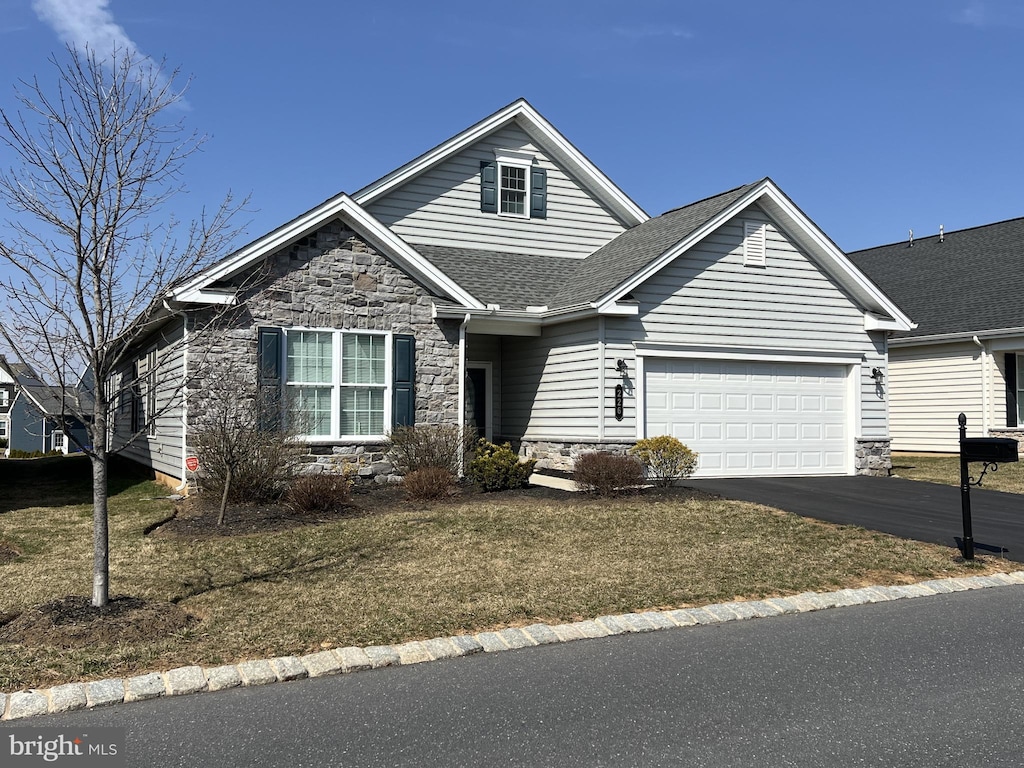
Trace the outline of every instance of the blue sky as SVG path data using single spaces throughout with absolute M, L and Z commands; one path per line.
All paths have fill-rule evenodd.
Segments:
M 49 73 L 48 55 L 61 54 L 64 41 L 100 45 L 116 39 L 192 74 L 184 120 L 211 139 L 185 167 L 189 195 L 179 200 L 180 212 L 191 217 L 202 203 L 214 207 L 228 190 L 253 196 L 247 239 L 253 239 L 341 191 L 353 192 L 520 96 L 527 99 L 651 215 L 770 175 L 841 248 L 853 250 L 935 233 L 941 223 L 949 231 L 1024 215 L 1021 190 L 1024 125 L 1024 4 L 1014 0 L 774 0 L 653 0 L 521 1 L 517 3 L 313 0 L 226 2 L 211 0 L 0 0 L 0 107 L 12 108 L 15 81 Z M 0 147 L 0 165 L 10 166 L 10 153 Z

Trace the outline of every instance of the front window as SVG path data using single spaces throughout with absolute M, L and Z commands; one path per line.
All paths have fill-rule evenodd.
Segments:
M 386 335 L 329 331 L 288 331 L 286 335 L 287 385 L 293 418 L 298 420 L 298 430 L 308 437 L 335 438 L 384 435 L 389 392 L 388 381 L 389 355 Z
M 515 215 L 526 215 L 527 183 L 527 169 L 521 166 L 501 165 L 500 170 L 501 183 L 500 188 L 500 212 Z
M 1016 402 L 1017 400 L 1017 425 L 1024 425 L 1024 353 L 1018 353 L 1016 357 L 1017 375 L 1016 379 L 1017 383 Z

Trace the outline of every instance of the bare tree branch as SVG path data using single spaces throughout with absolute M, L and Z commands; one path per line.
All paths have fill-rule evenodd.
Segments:
M 206 138 L 186 130 L 176 109 L 188 84 L 175 88 L 179 76 L 123 47 L 105 55 L 69 47 L 65 58 L 51 57 L 57 85 L 48 91 L 37 78 L 19 82 L 15 112 L 0 110 L 0 139 L 13 153 L 15 166 L 0 170 L 0 199 L 12 213 L 0 233 L 0 259 L 12 268 L 11 276 L 0 279 L 0 293 L 8 303 L 5 324 L 23 358 L 60 393 L 62 423 L 75 419 L 85 425 L 94 477 L 94 605 L 108 601 L 106 493 L 109 427 L 120 393 L 107 390 L 115 372 L 127 364 L 132 345 L 152 333 L 169 288 L 224 254 L 241 230 L 232 223 L 247 202 L 228 195 L 209 217 L 205 213 L 180 235 L 178 221 L 166 207 L 183 189 L 183 163 L 201 147 Z M 95 390 L 87 401 L 65 395 L 85 370 L 91 371 Z

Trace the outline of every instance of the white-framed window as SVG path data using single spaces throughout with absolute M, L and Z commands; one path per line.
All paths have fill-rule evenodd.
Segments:
M 518 165 L 499 164 L 500 185 L 499 190 L 499 213 L 523 216 L 527 215 L 526 207 L 528 196 L 528 168 Z
M 157 374 L 158 370 L 157 351 L 155 347 L 147 353 L 146 376 L 145 386 L 146 400 L 145 412 L 147 420 L 147 435 L 152 436 L 156 435 L 157 395 Z
M 481 161 L 481 211 L 516 218 L 547 218 L 547 172 L 538 162 L 533 153 L 510 149 L 494 149 L 494 160 Z
M 0 408 L 7 408 L 10 403 L 10 390 L 6 387 L 0 386 Z
M 1016 363 L 1016 394 L 1017 416 L 1017 425 L 1024 425 L 1024 352 L 1019 352 L 1015 355 Z
M 7 438 L 8 434 L 8 423 L 6 419 L 0 419 L 0 438 Z
M 52 444 L 52 450 L 61 452 L 62 453 L 66 453 L 66 438 L 64 432 L 60 430 L 56 430 L 51 434 Z
M 291 418 L 300 420 L 299 428 L 306 438 L 337 439 L 385 437 L 386 425 L 391 424 L 391 334 L 387 332 L 285 329 L 285 385 Z

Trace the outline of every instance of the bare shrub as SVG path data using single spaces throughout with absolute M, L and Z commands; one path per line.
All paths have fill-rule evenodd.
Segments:
M 430 425 L 400 426 L 393 429 L 388 438 L 386 452 L 396 468 L 404 474 L 427 468 L 444 468 L 453 476 L 458 476 L 462 470 L 464 457 L 472 450 L 477 438 L 475 430 L 469 427 L 461 428 L 457 425 Z
M 221 496 L 218 524 L 223 524 L 228 503 L 270 501 L 279 498 L 287 489 L 300 456 L 307 452 L 306 444 L 297 439 L 301 428 L 295 420 L 276 418 L 268 419 L 268 414 L 281 412 L 281 402 L 261 393 L 255 381 L 242 374 L 236 365 L 226 363 L 210 366 L 201 378 L 202 387 L 195 392 L 197 422 L 188 439 L 200 462 L 201 489 Z M 275 425 L 273 429 L 267 429 L 268 422 Z
M 574 463 L 573 480 L 578 490 L 595 492 L 601 496 L 613 496 L 623 492 L 635 492 L 644 484 L 644 468 L 641 462 L 634 457 L 604 452 L 587 452 L 577 457 Z
M 292 480 L 284 497 L 284 503 L 287 509 L 296 514 L 328 514 L 336 512 L 350 502 L 352 482 L 349 474 L 313 474 L 297 476 Z
M 431 467 L 427 466 L 407 473 L 404 477 L 403 485 L 410 498 L 417 500 L 434 500 L 448 497 L 455 485 L 455 476 L 447 469 L 443 467 Z

